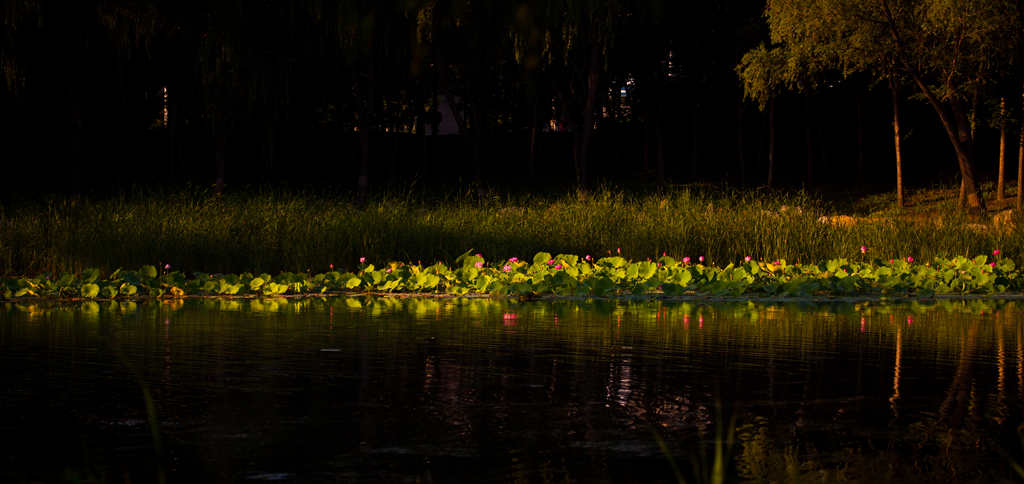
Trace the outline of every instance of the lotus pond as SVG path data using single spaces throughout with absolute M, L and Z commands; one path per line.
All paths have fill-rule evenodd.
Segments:
M 30 300 L 0 303 L 0 433 L 0 481 L 188 482 L 225 481 L 359 482 L 582 482 L 877 481 L 984 482 L 1017 478 L 1022 456 L 1019 430 L 1024 418 L 1024 307 L 1017 301 L 983 300 L 886 304 L 877 302 L 808 304 L 585 300 L 522 301 L 506 299 L 360 297 L 56 301 Z
M 79 274 L 43 275 L 34 277 L 0 278 L 0 299 L 47 297 L 51 298 L 118 299 L 146 297 L 319 295 L 343 292 L 411 293 L 462 296 L 473 294 L 507 297 L 567 296 L 588 297 L 651 296 L 665 297 L 754 295 L 772 297 L 889 296 L 933 296 L 939 294 L 968 294 L 1019 293 L 1024 287 L 1024 279 L 1012 259 L 1001 257 L 998 248 L 989 256 L 938 258 L 920 264 L 911 256 L 898 260 L 868 259 L 868 248 L 862 245 L 859 259 L 837 258 L 818 264 L 787 264 L 786 260 L 758 261 L 748 257 L 724 267 L 705 265 L 705 257 L 675 259 L 665 254 L 656 260 L 630 261 L 620 256 L 597 258 L 587 255 L 536 253 L 529 263 L 516 257 L 488 263 L 482 254 L 469 251 L 456 259 L 452 268 L 440 262 L 429 266 L 391 261 L 379 268 L 362 257 L 353 272 L 341 270 L 324 273 L 236 274 L 185 273 L 148 265 L 136 271 L 116 270 L 104 278 L 98 269 L 88 269 Z

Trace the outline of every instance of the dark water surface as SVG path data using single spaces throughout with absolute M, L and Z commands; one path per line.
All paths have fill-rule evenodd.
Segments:
M 630 302 L 517 302 L 463 299 L 334 298 L 293 300 L 191 300 L 173 303 L 2 304 L 0 312 L 0 481 L 222 482 L 229 481 L 360 482 L 676 482 L 713 482 L 716 474 L 732 480 L 989 481 L 1015 478 L 1013 463 L 1022 463 L 1018 427 L 1024 420 L 1024 308 L 1014 302 L 954 302 L 887 306 L 876 303 L 820 305 Z M 725 452 L 724 471 L 715 471 L 716 451 Z

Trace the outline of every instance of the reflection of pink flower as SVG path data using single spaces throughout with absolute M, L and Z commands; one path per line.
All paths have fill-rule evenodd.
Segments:
M 752 260 L 751 256 L 746 256 L 744 259 L 745 262 L 750 262 Z
M 510 272 L 512 269 L 511 265 L 506 264 L 506 265 L 503 266 L 502 270 L 505 272 Z
M 690 257 L 686 256 L 684 256 L 682 260 L 683 263 L 686 264 L 690 263 Z
M 474 264 L 474 266 L 477 268 L 482 268 L 484 264 L 483 263 L 482 261 L 479 261 Z

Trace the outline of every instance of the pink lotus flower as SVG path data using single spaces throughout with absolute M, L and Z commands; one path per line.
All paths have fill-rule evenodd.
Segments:
M 168 263 L 169 264 L 165 264 L 164 269 L 165 270 L 169 270 L 171 267 L 172 266 Z
M 993 268 L 997 265 L 996 264 L 995 262 L 990 262 L 988 265 Z
M 548 259 L 550 260 L 546 261 L 546 264 L 549 265 L 549 266 L 554 264 L 554 259 Z
M 894 259 L 890 259 L 889 263 L 892 264 L 894 263 Z
M 914 262 L 914 258 L 910 256 L 908 256 L 906 260 L 907 260 L 908 263 L 910 263 Z
M 366 257 L 360 257 L 359 262 L 361 263 L 365 263 L 366 261 Z
M 556 270 L 560 270 L 564 267 L 560 264 L 558 264 L 554 266 L 555 271 Z
M 863 244 L 860 248 L 860 252 L 863 254 L 866 254 L 868 247 L 864 245 Z
M 705 259 L 704 256 L 699 256 L 698 259 L 699 262 L 703 263 Z
M 333 270 L 334 269 L 334 265 L 333 264 L 329 264 L 329 269 Z
M 778 261 L 773 261 L 773 265 L 777 265 L 776 266 L 780 265 L 780 262 Z
M 482 261 L 479 261 L 474 264 L 474 266 L 477 268 L 482 268 L 484 264 L 483 263 Z
M 665 251 L 664 250 L 662 255 L 663 257 L 667 256 L 667 252 Z
M 502 270 L 505 272 L 510 272 L 512 269 L 511 265 L 507 264 L 503 266 Z
M 590 261 L 592 258 L 590 254 L 587 254 L 584 258 L 585 260 Z
M 745 256 L 744 261 L 746 262 L 750 262 L 752 260 L 751 256 Z
M 685 264 L 691 263 L 690 262 L 690 257 L 686 256 L 682 258 L 682 262 Z
M 390 267 L 386 269 L 386 273 L 390 274 L 393 271 Z
M 998 256 L 1001 252 L 1001 251 L 997 249 L 992 252 L 993 257 L 994 256 Z
M 516 257 L 511 257 L 509 260 L 510 263 L 515 263 L 519 262 L 519 259 Z
M 617 248 L 616 250 L 617 254 L 621 255 L 621 248 Z
M 478 257 L 482 257 L 482 253 L 476 253 L 475 256 Z

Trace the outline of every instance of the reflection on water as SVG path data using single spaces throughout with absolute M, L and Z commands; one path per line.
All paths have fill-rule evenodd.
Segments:
M 1018 432 L 1024 408 L 1024 337 L 1019 304 L 1000 301 L 920 303 L 887 306 L 878 303 L 790 304 L 575 301 L 541 302 L 363 297 L 359 298 L 238 300 L 199 299 L 171 302 L 87 302 L 73 305 L 7 304 L 0 306 L 0 366 L 5 384 L 0 390 L 0 432 L 10 437 L 1 444 L 0 480 L 83 479 L 149 481 L 164 473 L 172 481 L 199 475 L 209 480 L 386 481 L 394 480 L 674 481 L 673 462 L 688 479 L 708 479 L 715 448 L 731 454 L 728 477 L 761 480 L 993 479 L 1012 475 L 1011 462 L 1022 462 Z

